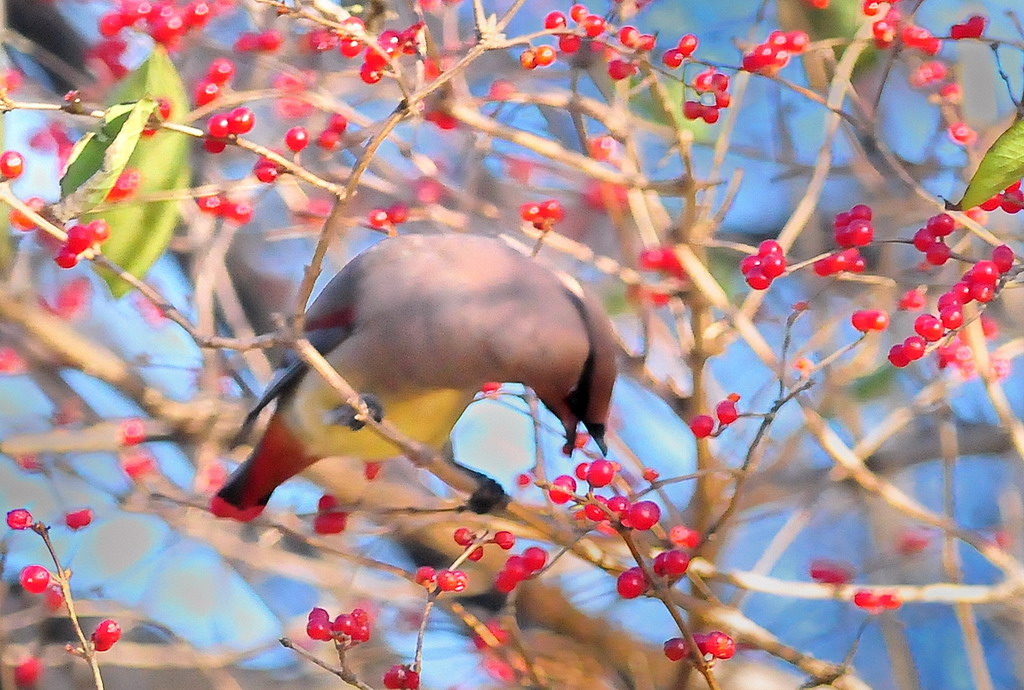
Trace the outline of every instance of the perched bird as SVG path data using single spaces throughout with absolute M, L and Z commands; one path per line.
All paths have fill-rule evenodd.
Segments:
M 529 386 L 562 423 L 569 445 L 574 442 L 580 421 L 605 453 L 605 428 L 616 371 L 614 334 L 606 313 L 573 283 L 496 239 L 465 235 L 411 236 L 389 238 L 355 257 L 332 279 L 308 309 L 305 319 L 306 338 L 361 395 L 369 408 L 381 413 L 405 435 L 436 448 L 444 444 L 458 419 L 485 382 L 517 382 Z M 396 447 L 356 420 L 354 412 L 328 384 L 293 353 L 246 420 L 243 434 L 264 407 L 276 400 L 274 413 L 250 457 L 238 468 L 210 504 L 215 515 L 248 521 L 260 513 L 276 487 L 318 460 L 330 456 L 347 456 L 372 461 L 398 456 Z

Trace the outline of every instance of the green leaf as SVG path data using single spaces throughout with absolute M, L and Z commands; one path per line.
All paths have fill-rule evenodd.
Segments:
M 110 239 L 103 245 L 103 253 L 133 275 L 141 278 L 166 249 L 180 218 L 179 201 L 173 200 L 138 203 L 129 198 L 102 212 L 87 214 L 83 222 L 99 217 L 107 221 L 111 229 Z M 156 135 L 140 139 L 126 166 L 141 171 L 141 181 L 136 195 L 168 194 L 186 189 L 190 181 L 190 169 L 188 157 L 190 142 L 188 136 L 168 131 L 159 131 Z M 112 103 L 146 98 L 165 99 L 171 104 L 171 121 L 189 111 L 190 107 L 183 83 L 175 67 L 162 47 L 156 46 L 148 59 L 127 77 L 111 98 Z M 101 273 L 116 298 L 126 294 L 131 288 L 113 274 Z
M 134 103 L 121 104 L 108 108 L 100 129 L 85 136 L 76 144 L 69 159 L 68 168 L 61 180 L 62 201 L 55 207 L 56 216 L 63 221 L 80 216 L 102 203 L 127 165 L 157 104 L 152 98 L 143 98 Z
M 972 208 L 986 201 L 1024 176 L 1024 120 L 1017 120 L 1004 132 L 996 140 L 985 154 L 961 199 L 953 205 L 953 210 L 963 210 Z
M 864 401 L 876 400 L 889 392 L 896 377 L 895 368 L 884 366 L 871 373 L 855 380 L 852 384 L 852 393 L 857 400 Z

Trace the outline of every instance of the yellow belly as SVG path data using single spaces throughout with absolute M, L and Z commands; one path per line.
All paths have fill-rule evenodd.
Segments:
M 339 405 L 335 392 L 323 385 L 301 385 L 290 405 L 289 423 L 306 442 L 311 455 L 319 457 L 344 456 L 370 461 L 384 460 L 401 454 L 398 448 L 368 427 L 354 431 L 343 426 L 324 423 L 325 415 Z M 385 417 L 405 435 L 419 442 L 438 448 L 446 442 L 453 427 L 472 399 L 474 392 L 450 389 L 439 389 L 397 397 L 381 397 Z

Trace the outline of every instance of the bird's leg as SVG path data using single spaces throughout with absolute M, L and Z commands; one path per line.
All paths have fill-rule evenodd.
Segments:
M 443 457 L 449 462 L 463 471 L 473 476 L 478 481 L 478 485 L 465 504 L 459 510 L 469 510 L 478 514 L 487 514 L 498 508 L 503 508 L 510 500 L 500 483 L 483 473 L 455 461 L 453 448 L 450 440 L 442 450 Z
M 347 404 L 343 404 L 337 407 L 327 411 L 324 416 L 324 422 L 329 425 L 343 426 L 354 431 L 361 430 L 367 422 L 359 418 L 359 411 Z M 383 418 L 383 405 L 379 398 L 371 394 L 364 394 L 359 397 L 367 408 L 375 422 L 380 422 Z

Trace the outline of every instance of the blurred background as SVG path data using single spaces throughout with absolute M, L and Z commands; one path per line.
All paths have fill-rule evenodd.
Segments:
M 959 278 L 957 267 L 927 267 L 906 239 L 962 191 L 988 146 L 1012 123 L 1023 90 L 1024 40 L 1017 2 L 894 2 L 904 21 L 942 39 L 934 56 L 904 44 L 877 47 L 869 18 L 859 0 L 690 3 L 596 3 L 590 11 L 657 36 L 658 46 L 633 77 L 611 81 L 602 51 L 561 52 L 553 66 L 526 70 L 519 57 L 557 2 L 525 0 L 503 32 L 513 45 L 481 55 L 388 136 L 362 176 L 314 291 L 353 255 L 384 237 L 368 221 L 375 208 L 408 207 L 398 233 L 464 232 L 506 236 L 529 251 L 536 238 L 519 217 L 519 204 L 556 197 L 567 216 L 542 243 L 539 259 L 573 275 L 604 302 L 622 342 L 622 374 L 615 390 L 610 457 L 623 466 L 614 492 L 658 501 L 663 524 L 643 543 L 647 556 L 673 546 L 672 526 L 715 531 L 673 591 L 693 627 L 733 635 L 740 651 L 713 667 L 722 688 L 860 687 L 961 689 L 1022 687 L 1020 581 L 1024 512 L 1017 432 L 1023 407 L 1018 292 L 1008 285 L 984 311 L 982 344 L 963 342 L 952 365 L 931 356 L 903 370 L 886 362 L 888 346 L 910 334 L 921 307 L 898 309 L 910 289 L 930 303 Z M 687 664 L 665 659 L 661 643 L 681 633 L 661 600 L 619 598 L 615 575 L 634 564 L 619 537 L 550 503 L 534 482 L 569 473 L 597 452 L 591 445 L 566 458 L 557 421 L 515 385 L 479 396 L 455 428 L 456 459 L 495 478 L 550 531 L 509 518 L 408 510 L 457 506 L 461 497 L 403 459 L 384 464 L 372 480 L 360 463 L 330 459 L 276 492 L 264 518 L 247 525 L 214 519 L 203 506 L 249 449 L 229 445 L 248 407 L 269 381 L 282 349 L 204 349 L 159 306 L 86 260 L 67 270 L 56 265 L 45 234 L 9 227 L 0 245 L 0 512 L 23 507 L 49 525 L 87 632 L 103 617 L 119 620 L 125 638 L 99 657 L 107 688 L 320 688 L 345 684 L 277 642 L 287 636 L 333 664 L 335 652 L 305 637 L 306 616 L 315 605 L 337 614 L 360 606 L 371 613 L 373 637 L 346 658 L 372 688 L 391 665 L 413 661 L 425 592 L 405 577 L 424 564 L 442 569 L 463 551 L 450 537 L 454 528 L 505 529 L 559 557 L 551 569 L 507 598 L 492 587 L 506 555 L 490 546 L 481 562 L 464 564 L 471 586 L 431 612 L 422 653 L 422 688 L 679 688 L 708 686 Z M 249 141 L 293 159 L 317 181 L 282 173 L 271 185 L 257 179 L 259 153 L 236 146 L 213 156 L 198 137 L 164 130 L 140 144 L 121 192 L 89 217 L 114 217 L 111 247 L 200 333 L 243 339 L 274 331 L 276 314 L 289 314 L 324 220 L 364 148 L 402 97 L 454 65 L 475 43 L 473 2 L 300 3 L 291 15 L 267 0 L 152 3 L 156 18 L 119 28 L 104 17 L 140 11 L 135 2 L 6 0 L 3 146 L 25 156 L 25 174 L 5 185 L 18 199 L 57 203 L 65 161 L 95 120 L 45 108 L 73 87 L 88 110 L 115 103 L 142 64 L 164 49 L 183 91 L 168 120 L 204 129 L 208 115 L 245 104 L 257 115 Z M 42 660 L 41 688 L 93 687 L 87 665 L 63 651 L 75 635 L 63 611 L 17 585 L 24 565 L 51 564 L 41 539 L 28 530 L 0 534 L 0 688 L 15 687 L 15 669 L 29 657 Z M 875 241 L 863 250 L 866 272 L 823 278 L 807 267 L 778 278 L 766 293 L 748 288 L 738 262 L 764 239 L 780 238 L 790 267 L 833 250 L 832 217 L 856 204 L 872 206 Z M 367 85 L 330 30 L 348 11 L 365 19 L 371 35 L 425 21 L 427 60 L 404 57 L 401 74 Z M 738 71 L 743 56 L 775 30 L 807 32 L 810 46 L 773 75 Z M 731 77 L 731 103 L 714 125 L 681 117 L 697 76 L 710 67 Z M 696 439 L 687 423 L 735 392 L 742 417 L 711 439 Z M 874 617 L 850 602 L 857 585 L 900 588 L 904 606 Z M 971 218 L 1016 250 L 1022 245 L 1018 215 L 998 209 Z M 335 495 L 348 516 L 343 533 L 317 534 L 313 522 L 323 493 Z M 891 331 L 859 341 L 849 314 L 865 307 L 891 312 Z M 659 60 L 687 32 L 700 38 L 693 60 L 673 71 Z M 562 529 L 590 545 L 602 562 L 563 552 L 552 535 Z M 987 20 L 981 40 L 952 40 L 949 28 L 976 14 Z M 840 591 L 814 584 L 824 559 L 856 584 Z M 986 244 L 960 229 L 953 250 L 966 259 L 988 258 Z M 283 145 L 286 130 L 307 127 L 313 143 L 296 158 Z M 686 246 L 704 270 L 698 277 L 658 252 Z M 836 465 L 837 448 L 852 449 L 867 473 L 858 477 Z M 211 90 L 211 63 L 231 59 L 234 75 Z M 89 508 L 92 522 L 78 531 L 65 526 L 66 513 Z M 214 195 L 232 212 L 211 214 L 195 202 Z M 473 625 L 502 630 L 501 645 L 481 640 Z M 126 442 L 125 421 L 142 426 L 144 442 Z M 482 0 L 486 12 L 504 13 L 512 2 Z M 807 379 L 814 385 L 795 399 L 785 397 Z M 752 457 L 757 471 L 731 473 Z M 166 70 L 153 83 L 172 89 Z

